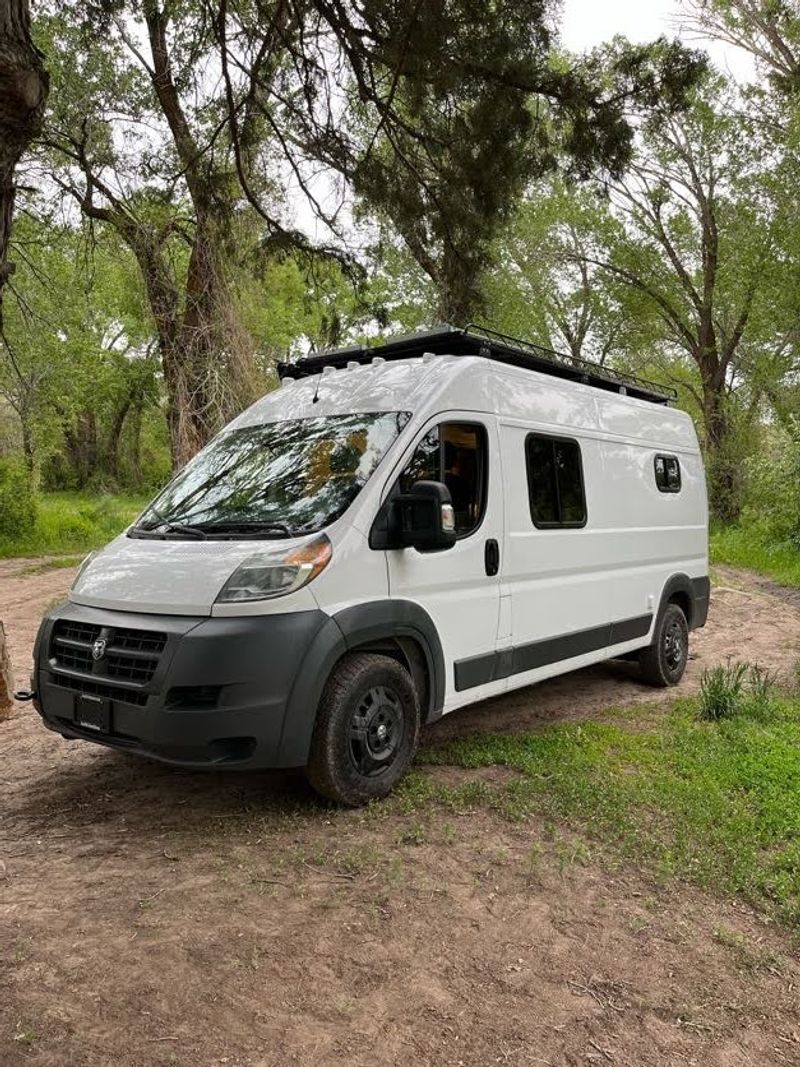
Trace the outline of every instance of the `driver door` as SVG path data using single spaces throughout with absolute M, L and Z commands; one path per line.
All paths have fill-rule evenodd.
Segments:
M 391 598 L 413 600 L 426 610 L 438 630 L 446 666 L 445 710 L 483 698 L 505 689 L 505 682 L 496 680 L 498 645 L 510 642 L 510 627 L 500 624 L 500 547 L 503 543 L 503 502 L 497 425 L 493 415 L 452 413 L 433 421 L 418 437 L 396 483 L 401 492 L 407 492 L 417 480 L 442 481 L 452 493 L 458 539 L 452 549 L 425 553 L 412 548 L 386 552 Z

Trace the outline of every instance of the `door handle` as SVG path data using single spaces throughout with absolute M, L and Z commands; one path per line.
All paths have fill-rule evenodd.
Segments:
M 493 577 L 498 574 L 500 565 L 500 552 L 497 540 L 493 539 L 488 539 L 485 544 L 485 571 L 487 576 Z

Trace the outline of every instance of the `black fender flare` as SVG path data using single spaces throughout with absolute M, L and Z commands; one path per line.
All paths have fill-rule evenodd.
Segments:
M 349 651 L 384 640 L 411 639 L 421 649 L 425 658 L 428 680 L 428 707 L 422 709 L 423 722 L 430 723 L 441 716 L 444 702 L 445 686 L 445 662 L 438 631 L 428 613 L 417 603 L 403 600 L 380 600 L 352 606 L 330 617 L 316 634 L 301 663 L 286 705 L 277 762 L 281 767 L 304 766 L 307 762 L 318 707 L 324 687 L 337 662 Z
M 381 600 L 353 606 L 336 614 L 335 619 L 342 632 L 349 650 L 383 639 L 407 638 L 416 642 L 424 654 L 428 681 L 428 707 L 422 709 L 424 722 L 430 722 L 441 716 L 445 693 L 445 663 L 441 642 L 435 625 L 429 614 L 416 602 L 404 600 Z
M 661 597 L 656 622 L 660 621 L 668 604 L 676 595 L 680 597 L 687 611 L 687 622 L 690 630 L 699 628 L 705 625 L 708 609 L 710 590 L 710 583 L 708 577 L 692 579 L 684 573 L 679 573 L 670 577 L 665 584 Z

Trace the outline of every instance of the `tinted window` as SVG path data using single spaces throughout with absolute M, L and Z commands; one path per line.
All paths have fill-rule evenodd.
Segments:
M 586 521 L 586 509 L 580 448 L 576 441 L 540 435 L 530 434 L 526 440 L 526 461 L 530 508 L 532 520 L 537 527 L 582 527 Z
M 661 492 L 668 493 L 678 493 L 681 488 L 681 472 L 678 457 L 667 455 L 656 455 L 655 460 L 655 473 L 656 485 Z
M 469 423 L 443 423 L 429 431 L 420 442 L 399 481 L 401 492 L 408 493 L 416 481 L 427 480 L 443 482 L 451 493 L 455 515 L 457 536 L 464 537 L 479 526 L 483 516 L 486 488 L 487 454 L 486 433 L 481 425 Z

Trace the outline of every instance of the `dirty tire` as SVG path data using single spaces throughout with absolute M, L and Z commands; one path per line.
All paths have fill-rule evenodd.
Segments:
M 640 652 L 639 659 L 641 677 L 648 684 L 662 688 L 677 685 L 683 676 L 688 659 L 688 649 L 689 631 L 687 621 L 683 611 L 676 603 L 669 603 L 656 626 L 653 644 Z
M 323 796 L 343 805 L 356 807 L 387 795 L 409 769 L 417 747 L 420 724 L 419 701 L 410 673 L 397 661 L 387 656 L 369 653 L 354 653 L 339 662 L 325 686 L 317 714 L 306 775 L 313 788 Z

